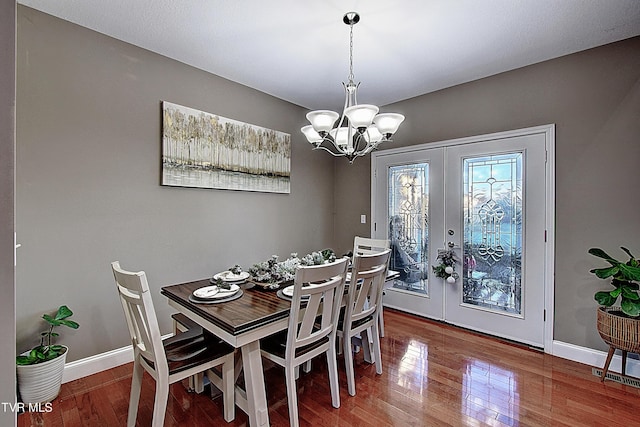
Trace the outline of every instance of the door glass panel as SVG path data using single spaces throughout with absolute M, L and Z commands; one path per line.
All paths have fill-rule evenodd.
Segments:
M 523 222 L 522 199 L 523 186 L 522 152 L 463 159 L 464 186 L 463 191 L 464 226 L 463 287 L 462 302 L 494 311 L 518 315 L 522 315 L 522 238 Z
M 429 199 L 428 176 L 428 163 L 414 164 L 389 167 L 388 173 L 389 227 L 389 237 L 392 249 L 390 269 L 400 272 L 400 278 L 394 282 L 394 288 L 403 289 L 428 295 L 428 206 Z

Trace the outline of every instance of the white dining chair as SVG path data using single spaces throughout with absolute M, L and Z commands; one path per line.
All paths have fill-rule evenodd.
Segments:
M 354 242 L 353 255 L 363 255 L 376 253 L 384 251 L 386 249 L 390 249 L 391 245 L 389 239 L 377 239 L 354 236 Z M 379 329 L 380 337 L 384 337 L 384 320 L 383 311 L 381 308 L 379 318 Z
M 127 423 L 129 427 L 135 426 L 144 371 L 146 370 L 156 382 L 156 387 L 152 423 L 154 427 L 163 426 L 169 392 L 169 385 L 201 372 L 206 372 L 210 381 L 221 389 L 223 397 L 223 406 L 224 418 L 228 423 L 235 418 L 234 393 L 234 348 L 200 328 L 193 328 L 166 339 L 162 340 L 146 276 L 144 271 L 134 272 L 125 271 L 120 266 L 119 261 L 115 261 L 111 264 L 117 288 L 123 307 L 128 328 L 130 332 L 134 354 L 132 382 Z M 221 377 L 212 370 L 216 367 L 220 367 Z
M 353 255 L 363 255 L 376 253 L 381 252 L 385 250 L 390 248 L 390 240 L 386 239 L 377 239 L 355 236 L 354 239 Z
M 357 339 L 359 345 L 363 348 L 366 360 L 374 360 L 377 374 L 382 374 L 382 364 L 379 327 L 379 318 L 382 308 L 382 290 L 386 276 L 387 267 L 391 251 L 387 249 L 382 252 L 364 255 L 355 255 L 347 292 L 347 302 L 344 310 L 339 319 L 337 334 L 341 339 L 346 368 L 348 391 L 352 397 L 356 394 L 352 340 Z M 369 338 L 368 330 L 372 330 Z M 374 357 L 371 359 L 372 352 Z
M 336 348 L 335 342 L 338 316 L 343 296 L 345 279 L 349 258 L 342 258 L 332 263 L 320 265 L 299 267 L 296 272 L 288 326 L 287 330 L 272 335 L 260 341 L 262 356 L 285 368 L 285 377 L 288 400 L 290 426 L 299 426 L 296 381 L 296 368 L 315 357 L 326 353 L 332 404 L 333 408 L 338 408 L 340 404 Z

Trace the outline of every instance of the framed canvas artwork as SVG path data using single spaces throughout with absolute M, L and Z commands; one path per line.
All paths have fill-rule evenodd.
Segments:
M 162 101 L 162 185 L 171 186 L 283 193 L 290 193 L 291 138 L 289 134 L 237 121 L 187 107 Z

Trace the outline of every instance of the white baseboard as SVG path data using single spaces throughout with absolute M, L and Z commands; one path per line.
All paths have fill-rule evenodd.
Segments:
M 554 340 L 553 345 L 552 354 L 556 356 L 602 369 L 606 360 L 607 353 L 602 351 L 592 349 Z M 627 357 L 627 362 L 625 375 L 636 377 L 640 377 L 640 360 Z M 617 351 L 610 364 L 609 370 L 620 373 L 622 366 L 622 357 Z
M 66 363 L 63 375 L 62 383 L 68 382 L 104 371 L 133 361 L 133 351 L 131 346 L 128 346 L 116 349 L 72 362 Z M 173 335 L 169 334 L 162 337 L 164 339 Z
M 128 363 L 133 361 L 133 351 L 131 346 L 113 350 L 93 356 L 67 363 L 65 365 L 62 382 L 65 383 Z

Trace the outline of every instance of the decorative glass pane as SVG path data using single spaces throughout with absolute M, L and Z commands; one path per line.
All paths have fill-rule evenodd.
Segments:
M 521 280 L 522 266 L 522 235 L 523 225 L 522 196 L 523 188 L 522 153 L 505 154 L 464 159 L 463 165 L 464 177 L 463 199 L 464 209 L 463 303 L 474 305 L 488 309 L 521 316 L 522 298 Z
M 392 249 L 390 269 L 400 272 L 400 278 L 394 282 L 394 287 L 428 295 L 427 278 L 429 269 L 428 262 L 428 163 L 416 164 L 390 167 L 388 172 L 389 206 L 389 237 Z

